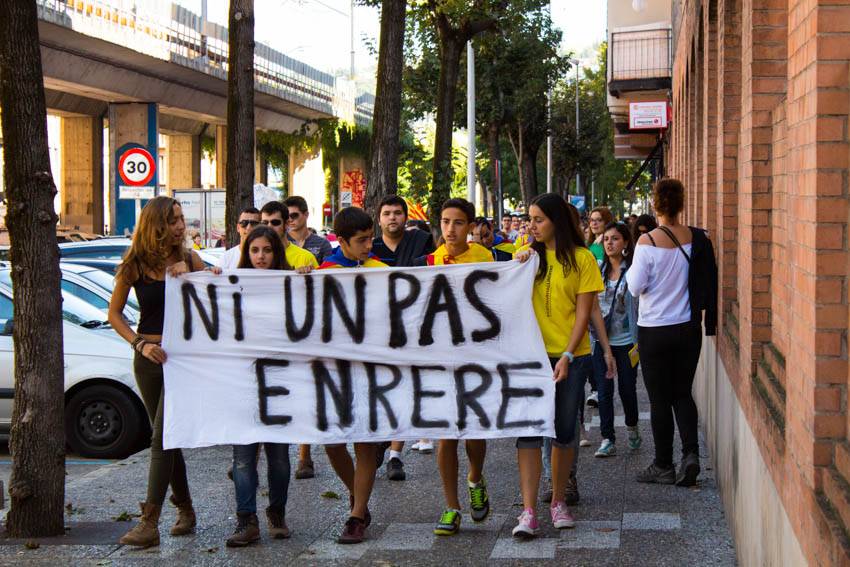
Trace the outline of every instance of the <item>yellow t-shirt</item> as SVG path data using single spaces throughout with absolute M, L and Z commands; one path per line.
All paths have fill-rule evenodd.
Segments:
M 439 265 L 490 262 L 494 262 L 493 253 L 485 247 L 477 243 L 471 242 L 467 251 L 457 256 L 452 256 L 448 254 L 445 244 L 441 245 L 434 253 L 427 256 L 426 261 L 427 265 Z
M 603 284 L 599 268 L 594 256 L 586 247 L 576 248 L 575 257 L 579 270 L 568 269 L 565 275 L 562 265 L 558 261 L 554 250 L 546 250 L 547 268 L 546 276 L 541 280 L 535 280 L 532 293 L 532 301 L 535 313 L 549 356 L 559 358 L 566 349 L 575 323 L 577 295 L 583 293 L 598 293 L 604 290 Z M 589 334 L 585 329 L 585 334 L 573 354 L 578 356 L 591 354 Z M 527 250 L 529 246 L 524 246 L 517 251 Z
M 302 267 L 311 266 L 314 268 L 318 267 L 318 263 L 314 255 L 310 252 L 291 243 L 286 246 L 285 253 L 286 259 L 288 263 L 293 269 Z

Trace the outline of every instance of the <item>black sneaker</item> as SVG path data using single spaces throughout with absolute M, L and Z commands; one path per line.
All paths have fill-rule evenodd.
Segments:
M 675 467 L 671 465 L 669 468 L 664 468 L 657 466 L 654 462 L 645 469 L 636 475 L 636 481 L 644 483 L 672 484 L 676 483 L 676 472 Z
M 675 485 L 683 487 L 688 487 L 696 485 L 698 476 L 701 470 L 699 462 L 699 456 L 694 453 L 689 453 L 683 457 L 680 466 L 680 470 L 676 478 Z
M 406 479 L 406 475 L 402 461 L 398 457 L 393 457 L 388 461 L 386 466 L 387 474 L 387 479 L 393 481 L 403 481 Z

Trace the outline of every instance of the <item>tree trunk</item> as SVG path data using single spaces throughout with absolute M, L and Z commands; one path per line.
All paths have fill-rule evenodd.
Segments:
M 64 534 L 64 494 L 65 466 L 63 338 L 59 261 L 56 234 L 57 217 L 54 211 L 55 186 L 51 172 L 47 139 L 46 111 L 35 1 L 0 1 L 0 106 L 3 110 L 2 128 L 5 160 L 4 175 L 8 207 L 6 222 L 10 235 L 13 270 L 15 386 L 10 445 L 12 468 L 9 489 L 12 504 L 6 522 L 7 534 L 17 538 L 54 536 Z
M 538 195 L 537 174 L 536 165 L 539 146 L 533 146 L 529 144 L 525 144 L 521 158 L 521 173 L 523 196 L 526 208 L 534 198 Z
M 229 14 L 229 51 L 228 74 L 227 133 L 226 193 L 225 214 L 227 239 L 230 246 L 238 245 L 239 239 L 236 227 L 240 211 L 254 205 L 253 190 L 255 167 L 254 160 L 255 142 L 254 119 L 254 0 L 231 0 Z
M 375 108 L 373 119 L 373 127 L 365 204 L 366 211 L 373 216 L 377 215 L 378 204 L 385 195 L 397 193 L 397 184 L 403 65 L 403 56 L 406 10 L 407 0 L 383 0 L 381 10 L 381 24 Z
M 465 45 L 456 32 L 440 32 L 440 68 L 437 98 L 436 127 L 434 149 L 432 187 L 429 203 L 429 216 L 433 227 L 438 227 L 440 210 L 443 202 L 449 198 L 453 179 L 452 150 L 453 118 L 461 53 Z
M 500 128 L 498 122 L 493 122 L 488 125 L 487 132 L 487 141 L 488 151 L 492 173 L 492 184 L 490 194 L 493 216 L 497 224 L 501 222 L 503 197 L 501 187 L 501 173 L 499 169 L 499 164 L 501 160 L 500 143 Z

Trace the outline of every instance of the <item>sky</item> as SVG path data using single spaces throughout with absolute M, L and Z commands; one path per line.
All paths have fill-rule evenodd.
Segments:
M 255 0 L 255 35 L 257 40 L 319 69 L 336 74 L 348 73 L 350 57 L 350 0 Z M 563 50 L 580 53 L 585 49 L 605 39 L 606 0 L 551 0 L 553 20 L 564 33 Z M 377 55 L 369 50 L 369 42 L 376 48 L 379 31 L 379 13 L 373 8 L 354 6 L 355 66 L 361 83 L 367 83 L 374 72 Z M 229 1 L 225 0 L 208 0 L 208 19 L 227 26 Z M 176 0 L 180 5 L 200 14 L 201 0 Z

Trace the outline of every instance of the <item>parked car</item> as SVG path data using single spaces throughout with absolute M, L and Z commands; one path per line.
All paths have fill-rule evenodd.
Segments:
M 131 347 L 109 327 L 100 311 L 81 299 L 67 292 L 63 292 L 63 336 L 65 379 L 65 427 L 67 444 L 71 451 L 83 456 L 99 458 L 123 458 L 144 447 L 150 438 L 149 421 L 134 379 Z M 9 435 L 14 391 L 14 350 L 12 335 L 14 312 L 11 287 L 0 282 L 0 435 Z
M 73 264 L 87 267 L 105 272 L 106 272 L 112 279 L 117 272 L 118 267 L 121 263 L 121 259 L 106 259 L 79 257 L 74 256 L 70 257 L 65 257 L 61 258 L 61 263 L 66 265 Z
M 84 298 L 91 297 L 91 303 L 100 309 L 107 309 L 115 284 L 114 271 L 107 271 L 82 264 L 62 261 L 59 265 L 63 275 L 62 288 Z M 139 320 L 140 309 L 134 290 L 130 289 L 125 308 L 125 316 L 132 326 Z M 85 293 L 80 287 L 97 295 L 97 299 Z
M 121 260 L 124 254 L 131 244 L 131 240 L 123 237 L 118 237 L 114 238 L 106 238 L 84 242 L 79 242 L 63 243 L 59 245 L 60 258 L 81 258 Z

